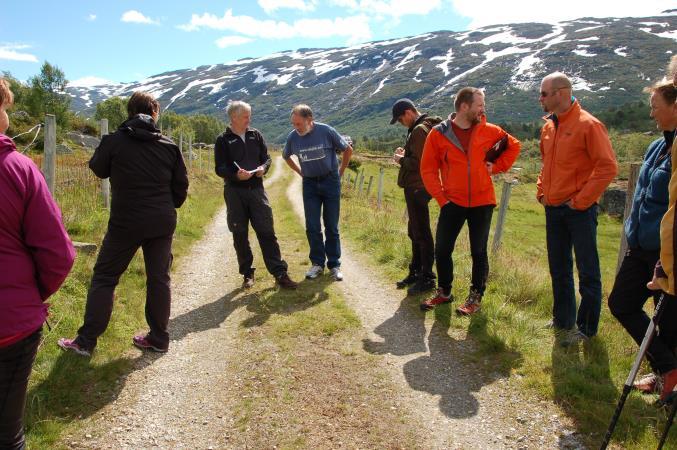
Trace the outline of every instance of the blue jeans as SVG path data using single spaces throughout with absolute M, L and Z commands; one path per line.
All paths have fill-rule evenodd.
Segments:
M 341 253 L 338 222 L 339 222 L 341 189 L 340 178 L 337 172 L 332 172 L 322 177 L 303 177 L 303 196 L 306 228 L 306 232 L 310 248 L 309 258 L 313 265 L 324 267 L 326 259 L 328 269 L 340 266 L 340 257 Z M 321 216 L 324 226 L 324 241 L 322 231 Z
M 549 267 L 552 280 L 553 296 L 553 320 L 556 327 L 564 329 L 570 329 L 577 325 L 578 329 L 588 336 L 594 336 L 597 332 L 601 308 L 601 277 L 596 240 L 597 224 L 597 204 L 583 211 L 575 210 L 564 205 L 555 207 L 545 206 L 546 220 L 546 235 Z M 574 288 L 572 249 L 575 255 L 579 278 L 580 306 L 576 312 L 576 298 Z

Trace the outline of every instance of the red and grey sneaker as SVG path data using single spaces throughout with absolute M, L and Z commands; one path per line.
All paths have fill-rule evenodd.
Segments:
M 482 294 L 472 288 L 464 304 L 458 307 L 456 310 L 459 314 L 464 315 L 469 315 L 473 314 L 477 312 L 481 309 L 481 304 Z
M 438 288 L 435 297 L 428 299 L 424 301 L 420 304 L 420 309 L 423 311 L 427 311 L 432 309 L 438 305 L 452 302 L 453 298 L 451 294 L 445 296 L 443 288 Z
M 662 381 L 658 375 L 654 373 L 651 373 L 644 376 L 638 380 L 633 383 L 633 388 L 645 394 L 660 393 L 661 389 Z
M 138 348 L 144 350 L 151 350 L 157 352 L 164 353 L 168 351 L 168 348 L 157 347 L 148 340 L 146 336 L 142 335 L 138 335 L 133 337 L 133 344 Z
M 66 351 L 71 351 L 81 356 L 91 357 L 91 350 L 86 349 L 82 347 L 76 343 L 75 339 L 60 338 L 57 342 L 57 345 L 61 348 Z

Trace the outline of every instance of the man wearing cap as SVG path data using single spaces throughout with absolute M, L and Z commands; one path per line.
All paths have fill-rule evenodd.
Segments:
M 398 176 L 398 186 L 404 189 L 404 193 L 408 216 L 408 233 L 412 246 L 412 255 L 408 275 L 402 280 L 397 282 L 398 290 L 410 286 L 407 291 L 410 295 L 421 293 L 435 288 L 435 276 L 432 270 L 434 258 L 434 244 L 430 226 L 429 211 L 428 204 L 432 197 L 425 189 L 420 173 L 420 163 L 426 138 L 433 127 L 443 120 L 438 117 L 431 117 L 426 114 L 421 114 L 410 99 L 404 98 L 395 102 L 392 108 L 392 117 L 390 124 L 399 123 L 408 129 L 407 135 L 404 147 L 399 147 L 394 151 L 393 160 L 400 166 Z

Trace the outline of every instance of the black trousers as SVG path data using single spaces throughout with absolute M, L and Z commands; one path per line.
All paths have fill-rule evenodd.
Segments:
M 648 251 L 637 248 L 631 248 L 627 252 L 623 260 L 608 300 L 611 312 L 633 338 L 637 344 L 641 343 L 651 320 L 642 308 L 651 295 L 656 303 L 661 291 L 651 291 L 645 286 L 652 278 L 655 265 L 659 258 L 659 251 Z M 677 359 L 675 355 L 675 346 L 677 346 L 677 298 L 668 295 L 664 300 L 663 312 L 658 324 L 659 331 L 652 341 L 647 351 L 647 357 L 653 370 L 660 375 L 677 367 Z
M 104 238 L 95 266 L 87 298 L 84 323 L 79 329 L 76 341 L 81 347 L 91 350 L 95 347 L 99 336 L 105 331 L 110 321 L 114 299 L 114 291 L 119 281 L 138 249 L 142 247 L 146 274 L 146 293 L 145 316 L 150 329 L 147 339 L 159 348 L 167 348 L 169 344 L 168 326 L 171 302 L 170 271 L 173 258 L 171 250 L 175 221 L 174 224 L 158 224 L 156 228 L 151 224 L 145 224 L 133 232 L 109 228 Z M 171 230 L 170 234 L 154 235 L 153 229 L 164 232 Z
M 430 226 L 429 209 L 428 205 L 431 197 L 425 189 L 417 189 L 405 188 L 404 193 L 408 215 L 408 235 L 411 241 L 412 247 L 412 258 L 409 267 L 410 273 L 419 273 L 425 277 L 435 278 L 432 269 L 434 258 L 434 242 Z
M 439 287 L 447 292 L 451 290 L 453 279 L 453 262 L 452 255 L 456 241 L 464 223 L 467 221 L 468 225 L 472 262 L 472 269 L 471 288 L 483 294 L 485 290 L 489 269 L 489 263 L 487 249 L 487 244 L 494 205 L 490 205 L 474 207 L 463 207 L 450 202 L 441 208 L 436 233 L 436 241 L 435 254 Z
M 41 328 L 21 341 L 0 349 L 0 449 L 7 450 L 22 450 L 25 446 L 23 422 L 28 381 L 41 337 Z
M 253 256 L 249 242 L 248 235 L 250 222 L 256 234 L 267 270 L 274 276 L 278 276 L 286 272 L 288 267 L 286 262 L 282 260 L 279 246 L 274 229 L 273 214 L 267 196 L 263 187 L 250 189 L 246 188 L 240 188 L 225 186 L 224 191 L 224 196 L 227 209 L 227 219 L 228 227 L 232 234 L 239 267 L 239 273 L 245 276 L 253 275 Z

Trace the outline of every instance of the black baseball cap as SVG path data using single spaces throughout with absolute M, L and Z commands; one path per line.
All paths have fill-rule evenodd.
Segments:
M 392 118 L 389 124 L 393 124 L 397 122 L 400 116 L 404 114 L 408 110 L 416 110 L 414 103 L 410 99 L 406 98 L 398 99 L 394 104 L 392 108 Z

